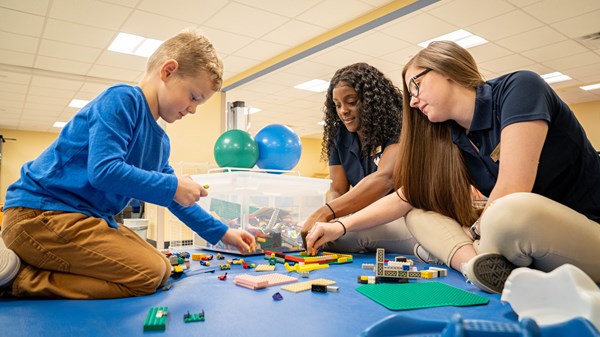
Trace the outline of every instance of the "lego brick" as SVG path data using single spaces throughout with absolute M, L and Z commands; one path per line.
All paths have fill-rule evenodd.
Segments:
M 200 313 L 190 313 L 188 310 L 187 313 L 183 315 L 184 321 L 186 323 L 196 322 L 205 321 L 205 314 L 203 309 Z
M 246 274 L 239 275 L 235 277 L 234 283 L 238 285 L 246 287 L 252 289 L 259 289 L 271 286 L 293 282 L 295 282 L 299 279 L 293 277 L 276 273 L 262 275 L 258 276 L 254 276 Z
M 274 271 L 275 269 L 275 265 L 261 264 L 260 264 L 256 266 L 255 271 L 259 272 L 270 271 Z
M 310 290 L 313 284 L 321 285 L 326 286 L 335 284 L 336 282 L 331 280 L 323 279 L 315 279 L 317 280 L 312 280 L 293 284 L 284 286 L 281 287 L 281 289 L 292 292 L 296 293 L 304 291 Z
M 168 307 L 151 307 L 148 311 L 143 327 L 143 331 L 162 331 L 166 330 L 166 323 L 168 315 Z

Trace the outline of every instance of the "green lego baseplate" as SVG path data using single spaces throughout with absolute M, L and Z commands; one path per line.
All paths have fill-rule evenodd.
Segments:
M 415 283 L 405 283 L 401 284 L 395 283 L 371 284 L 366 284 L 358 287 L 356 290 L 376 302 L 391 310 L 404 310 L 445 306 L 467 306 L 488 304 L 489 299 L 449 285 L 439 282 L 417 282 Z
M 153 307 L 149 309 L 146 317 L 143 330 L 146 331 L 160 331 L 166 329 L 166 323 L 168 315 L 168 307 Z

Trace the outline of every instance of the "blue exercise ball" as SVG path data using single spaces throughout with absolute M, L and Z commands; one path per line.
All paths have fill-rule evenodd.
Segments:
M 280 124 L 272 124 L 266 126 L 259 130 L 255 136 L 255 140 L 258 146 L 259 154 L 256 164 L 259 168 L 267 170 L 271 169 L 276 170 L 289 170 L 296 166 L 300 158 L 301 154 L 302 146 L 300 138 L 290 127 Z

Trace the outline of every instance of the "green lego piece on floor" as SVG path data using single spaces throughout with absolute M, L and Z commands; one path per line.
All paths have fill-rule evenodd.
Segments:
M 144 323 L 143 331 L 160 331 L 166 329 L 166 323 L 168 315 L 168 307 L 154 307 L 149 310 L 146 319 Z
M 184 322 L 187 323 L 194 322 L 205 321 L 205 317 L 204 310 L 201 311 L 203 312 L 197 313 L 190 313 L 189 311 L 185 314 L 184 315 Z

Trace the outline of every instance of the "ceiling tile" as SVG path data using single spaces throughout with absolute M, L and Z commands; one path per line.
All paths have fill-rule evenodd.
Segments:
M 338 68 L 309 60 L 303 59 L 286 66 L 283 70 L 286 73 L 300 75 L 304 76 L 309 79 L 320 79 L 328 81 L 333 74 Z
M 3 7 L 19 11 L 28 13 L 42 16 L 46 14 L 48 6 L 49 0 L 24 1 L 22 0 L 2 0 L 0 7 Z
M 40 16 L 16 11 L 0 7 L 0 16 L 3 20 L 0 20 L 0 31 L 15 33 L 23 35 L 38 37 L 41 33 L 44 25 L 44 17 Z
M 600 9 L 600 1 L 594 0 L 579 0 L 575 1 L 553 0 L 544 0 L 528 6 L 524 6 L 523 10 L 527 12 L 531 15 L 546 23 L 553 23 L 594 11 Z
M 314 37 L 322 34 L 326 32 L 324 28 L 308 23 L 296 20 L 292 20 L 285 23 L 281 26 L 266 34 L 260 39 L 288 46 L 294 46 L 299 45 L 309 40 Z
M 240 57 L 235 55 L 231 55 L 223 58 L 224 70 L 225 74 L 229 74 L 226 76 L 224 76 L 225 79 L 242 72 L 260 63 L 260 60 L 251 59 L 244 57 Z
M 125 33 L 134 34 L 150 38 L 161 40 L 165 40 L 172 36 L 193 25 L 192 23 L 167 17 L 162 15 L 136 10 L 130 16 L 121 27 L 120 31 Z
M 36 75 L 31 78 L 31 87 L 45 87 L 61 89 L 72 90 L 77 90 L 81 87 L 82 83 L 81 81 L 60 78 L 54 77 L 40 76 Z
M 131 12 L 131 8 L 116 5 L 94 0 L 62 0 L 52 2 L 52 6 L 50 10 L 49 17 L 64 21 L 108 29 L 113 29 L 122 25 L 125 20 Z
M 288 18 L 244 5 L 232 2 L 230 2 L 225 8 L 215 15 L 204 24 L 210 27 L 220 29 L 226 31 L 231 31 L 238 32 L 243 35 L 258 38 L 280 26 L 289 20 Z
M 261 10 L 288 17 L 288 18 L 292 18 L 296 17 L 302 13 L 313 7 L 321 1 L 319 0 L 286 1 L 276 0 L 263 0 L 259 1 L 253 0 L 236 0 L 236 2 Z
M 556 23 L 554 27 L 569 37 L 574 38 L 581 37 L 589 34 L 596 33 L 600 32 L 600 10 L 596 10 L 573 18 Z M 600 5 L 600 1 L 596 2 Z
M 34 54 L 30 54 L 10 51 L 0 49 L 0 64 L 5 64 L 26 67 L 32 67 L 34 60 Z
M 423 49 L 415 44 L 411 46 L 390 54 L 382 56 L 381 58 L 387 61 L 392 62 L 396 62 L 402 67 L 416 54 Z
M 312 61 L 321 63 L 339 68 L 348 65 L 359 62 L 366 62 L 371 58 L 363 54 L 343 48 L 338 48 L 333 50 L 328 50 L 322 54 L 313 58 Z
M 262 40 L 255 40 L 250 44 L 238 50 L 236 54 L 242 55 L 251 59 L 262 60 L 267 60 L 273 56 L 273 55 L 277 55 L 289 49 L 289 47 L 285 45 L 270 42 Z
M 98 48 L 94 48 L 54 41 L 43 39 L 40 44 L 39 51 L 40 55 L 71 60 L 88 63 L 95 62 L 102 50 Z
M 502 58 L 508 55 L 512 54 L 512 52 L 493 43 L 485 43 L 487 44 L 480 45 L 469 49 L 469 51 L 478 63 L 479 63 L 495 59 Z
M 93 94 L 94 96 L 99 94 L 107 88 L 107 84 L 103 83 L 97 83 L 85 82 L 80 88 L 78 92 L 78 95 L 82 93 Z
M 474 34 L 482 37 L 489 41 L 499 39 L 518 34 L 537 28 L 544 24 L 520 10 L 514 10 L 504 14 L 476 24 L 466 27 L 466 30 Z M 506 25 L 505 22 L 511 22 L 511 25 Z M 502 27 L 502 29 L 498 29 L 498 27 Z
M 557 43 L 548 45 L 534 49 L 522 52 L 523 55 L 538 62 L 542 62 L 563 57 L 580 53 L 584 52 L 588 50 L 576 42 L 571 40 L 567 40 Z
M 373 9 L 373 7 L 365 3 L 355 1 L 337 0 L 325 0 L 296 17 L 299 20 L 315 24 L 325 28 L 330 29 L 350 21 L 367 13 Z
M 39 39 L 37 38 L 28 36 L 5 32 L 0 31 L 0 40 L 3 43 L 0 45 L 0 49 L 4 49 L 18 52 L 29 53 L 34 54 L 37 50 Z
M 518 35 L 494 41 L 499 45 L 511 51 L 520 52 L 532 49 L 566 40 L 566 36 L 551 28 L 546 26 L 526 32 L 524 32 Z
M 98 28 L 51 19 L 48 19 L 46 25 L 43 36 L 46 39 L 58 41 L 90 47 L 104 49 L 108 47 L 116 35 L 115 31 Z
M 196 23 L 203 23 L 214 15 L 226 5 L 226 1 L 202 0 L 172 0 L 168 1 L 160 0 L 143 0 L 137 7 L 137 9 L 179 20 Z
M 265 83 L 269 83 L 279 85 L 285 88 L 285 89 L 292 88 L 296 85 L 307 81 L 313 78 L 305 76 L 307 75 L 293 74 L 285 71 L 282 71 L 267 75 L 265 75 L 262 79 Z
M 364 54 L 373 57 L 380 57 L 405 48 L 411 45 L 411 44 L 395 38 L 382 32 L 368 32 L 356 37 L 352 42 L 345 45 L 345 48 L 359 51 Z
M 251 43 L 254 39 L 234 33 L 206 27 L 202 27 L 201 31 L 211 42 L 214 46 L 220 56 L 223 57 L 234 52 L 247 45 Z
M 398 23 L 381 30 L 382 32 L 395 37 L 400 38 L 414 45 L 451 32 L 456 30 L 460 27 L 451 24 L 427 13 L 423 13 L 405 20 L 400 20 Z M 407 32 L 411 32 L 408 35 Z
M 363 2 L 373 7 L 377 7 L 375 8 L 381 7 L 393 1 L 391 0 L 360 0 Z
M 140 71 L 136 71 L 132 70 L 101 65 L 96 64 L 91 68 L 87 74 L 89 76 L 93 76 L 102 78 L 107 79 L 113 79 L 117 82 L 122 81 L 131 83 L 142 73 L 144 72 L 144 69 L 140 69 Z
M 0 106 L 7 107 L 13 107 L 17 108 L 22 106 L 25 103 L 22 103 L 26 96 L 25 94 L 20 94 L 0 91 Z
M 566 70 L 571 68 L 575 66 L 582 66 L 596 64 L 600 64 L 600 55 L 589 51 L 578 54 L 572 55 L 566 57 L 550 60 L 545 62 L 545 64 L 557 70 L 561 70 L 562 69 Z
M 73 95 L 73 90 L 59 89 L 52 88 L 46 87 L 41 87 L 31 86 L 29 91 L 30 99 L 34 96 L 47 97 L 57 98 L 63 100 L 70 100 Z
M 62 73 L 73 74 L 84 74 L 90 69 L 91 63 L 77 62 L 77 61 L 61 59 L 50 57 L 43 56 L 39 55 L 35 60 L 34 67 L 41 69 Z
M 96 63 L 96 64 L 100 65 L 104 65 L 112 67 L 121 68 L 139 72 L 145 70 L 147 58 L 138 56 L 121 53 L 106 50 L 102 52 Z
M 529 59 L 518 54 L 513 54 L 502 58 L 480 63 L 481 68 L 493 69 L 498 72 L 504 73 L 518 70 L 527 69 L 527 67 L 536 63 L 530 59 Z
M 29 84 L 29 83 L 31 79 L 31 75 L 29 74 L 25 74 L 13 71 L 2 70 L 2 68 L 0 68 L 0 82 L 2 82 L 14 84 Z
M 3 82 L 5 83 L 0 83 L 0 92 L 8 93 L 21 94 L 25 94 L 28 92 L 29 86 L 24 84 L 7 83 Z
M 503 0 L 486 0 L 483 6 L 480 0 L 457 0 L 445 3 L 443 2 L 436 8 L 429 11 L 430 14 L 443 19 L 443 21 L 448 22 L 456 26 L 463 27 L 469 26 L 479 22 L 485 21 L 515 9 L 515 7 L 509 3 Z

